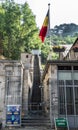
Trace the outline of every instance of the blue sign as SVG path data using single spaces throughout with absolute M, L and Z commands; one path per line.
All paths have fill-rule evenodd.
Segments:
M 7 106 L 6 115 L 6 124 L 9 125 L 20 125 L 21 121 L 20 116 L 21 118 L 20 113 L 20 109 L 21 111 L 20 105 L 17 105 L 13 106 L 15 105 L 11 106 L 13 105 L 9 105 Z

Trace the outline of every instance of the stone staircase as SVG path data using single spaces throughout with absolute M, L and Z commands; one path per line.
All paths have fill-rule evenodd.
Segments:
M 33 115 L 35 116 L 31 116 L 27 117 L 29 116 L 24 116 L 21 120 L 21 126 L 25 127 L 26 126 L 50 126 L 51 125 L 50 120 L 48 117 L 42 116 L 37 116 Z
M 40 86 L 40 70 L 39 63 L 39 59 L 37 55 L 35 55 L 34 58 L 34 68 L 33 81 L 32 91 L 31 102 L 37 104 L 41 102 L 41 90 L 39 86 Z
M 28 113 L 25 113 L 27 112 L 25 108 L 25 110 L 26 112 L 25 111 L 23 116 L 22 114 L 21 122 L 21 126 L 25 127 L 28 126 L 51 126 L 49 115 L 47 118 L 46 114 L 45 116 L 43 111 L 42 109 L 41 102 L 42 102 L 41 98 L 42 100 L 41 95 L 42 97 L 41 92 L 41 87 L 40 89 L 41 79 L 40 69 L 39 62 L 39 58 L 36 54 L 34 57 L 34 68 L 33 79 L 32 94 L 30 98 L 29 107 L 30 105 Z
M 38 110 L 38 106 L 39 108 L 40 109 L 42 108 L 38 105 L 41 103 L 41 94 L 40 81 L 40 75 L 41 77 L 40 72 L 39 59 L 39 58 L 36 54 L 34 57 L 34 66 L 33 79 L 32 92 L 30 99 L 30 103 L 32 111 L 33 110 Z

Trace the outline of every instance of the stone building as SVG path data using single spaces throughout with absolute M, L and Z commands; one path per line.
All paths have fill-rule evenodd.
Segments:
M 68 122 L 69 127 L 72 128 L 78 128 L 78 38 L 77 38 L 73 45 L 70 47 L 69 51 L 64 53 L 60 53 L 60 58 L 56 60 L 51 60 L 48 59 L 45 67 L 42 79 L 43 86 L 44 100 L 44 109 L 46 113 L 46 114 L 50 115 L 51 126 L 54 127 L 55 125 L 55 119 L 62 118 L 66 118 Z

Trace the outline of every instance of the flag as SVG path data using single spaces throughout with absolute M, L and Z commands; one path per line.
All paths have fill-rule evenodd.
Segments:
M 46 15 L 46 16 L 44 20 L 43 24 L 39 33 L 39 36 L 42 42 L 44 42 L 47 32 L 49 25 L 49 8 Z

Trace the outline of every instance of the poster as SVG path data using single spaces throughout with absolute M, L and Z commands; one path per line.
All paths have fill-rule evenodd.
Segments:
M 10 126 L 8 125 L 12 126 L 11 125 L 17 126 L 15 125 L 20 125 L 21 123 L 21 118 L 20 113 L 21 109 L 20 105 L 7 105 L 6 112 L 6 125 Z

